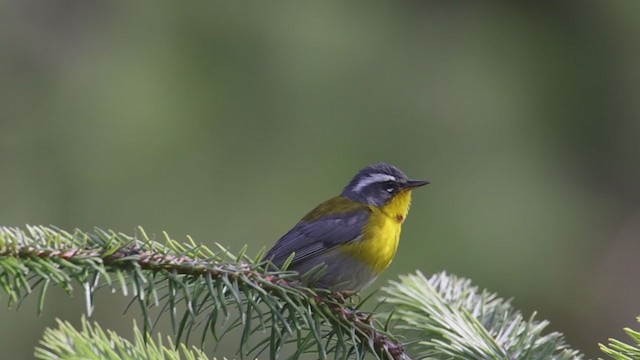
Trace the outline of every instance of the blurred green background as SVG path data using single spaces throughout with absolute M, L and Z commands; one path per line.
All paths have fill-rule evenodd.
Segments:
M 571 345 L 592 356 L 608 337 L 623 338 L 622 326 L 632 326 L 640 312 L 640 257 L 640 2 L 584 1 L 532 3 L 422 2 L 159 2 L 149 3 L 4 1 L 0 8 L 0 221 L 1 225 L 52 224 L 65 229 L 103 227 L 131 234 L 139 224 L 151 235 L 166 232 L 181 240 L 188 234 L 210 246 L 215 240 L 236 250 L 246 243 L 252 254 L 271 244 L 317 203 L 338 193 L 359 168 L 382 160 L 395 164 L 412 177 L 429 179 L 434 183 L 416 193 L 395 262 L 373 288 L 400 274 L 419 269 L 427 274 L 446 269 L 513 300 L 516 307 L 551 321 L 550 329 L 564 332 Z M 53 291 L 40 318 L 36 316 L 36 295 L 18 310 L 0 310 L 0 347 L 5 358 L 29 358 L 44 328 L 60 317 L 77 322 L 84 308 L 80 291 L 71 300 L 60 291 Z M 132 314 L 121 316 L 128 299 L 105 293 L 96 300 L 98 322 L 123 334 L 130 333 Z M 229 346 L 220 353 L 234 354 Z

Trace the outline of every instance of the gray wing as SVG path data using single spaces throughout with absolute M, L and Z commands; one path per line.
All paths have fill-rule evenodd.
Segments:
M 360 212 L 347 213 L 325 216 L 317 220 L 310 222 L 303 220 L 298 223 L 288 232 L 277 241 L 273 248 L 269 250 L 265 257 L 266 260 L 270 260 L 276 267 L 281 267 L 290 255 L 295 251 L 295 255 L 291 265 L 297 264 L 314 257 L 331 249 L 337 245 L 352 241 L 360 237 L 363 229 L 370 215 L 370 211 L 358 211 Z

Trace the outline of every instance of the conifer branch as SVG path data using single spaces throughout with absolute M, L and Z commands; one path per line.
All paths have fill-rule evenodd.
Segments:
M 46 329 L 39 347 L 36 347 L 34 355 L 37 359 L 48 360 L 71 359 L 96 360 L 112 359 L 133 360 L 143 359 L 150 360 L 208 360 L 207 355 L 202 351 L 194 347 L 190 349 L 182 343 L 175 347 L 171 338 L 167 338 L 167 345 L 165 346 L 160 335 L 155 340 L 149 333 L 143 334 L 134 323 L 134 341 L 131 342 L 119 336 L 112 331 L 105 331 L 96 323 L 89 323 L 83 316 L 81 330 L 75 329 L 70 323 L 58 319 L 58 329 Z
M 368 314 L 358 310 L 354 302 L 321 290 L 306 288 L 297 279 L 297 273 L 265 270 L 259 256 L 253 259 L 246 255 L 243 248 L 236 257 L 220 246 L 216 253 L 190 239 L 185 243 L 177 242 L 166 235 L 163 244 L 152 240 L 141 230 L 133 237 L 111 231 L 95 230 L 92 234 L 76 230 L 71 233 L 59 229 L 39 226 L 28 226 L 25 230 L 4 227 L 0 228 L 0 287 L 8 294 L 11 305 L 40 289 L 38 312 L 42 310 L 47 288 L 52 285 L 60 286 L 69 292 L 79 283 L 84 290 L 88 315 L 92 312 L 94 295 L 98 289 L 105 287 L 133 295 L 132 303 L 138 303 L 143 313 L 145 332 L 153 327 L 152 309 L 156 309 L 158 318 L 165 313 L 170 317 L 176 337 L 176 342 L 188 341 L 196 328 L 200 327 L 200 345 L 209 334 L 217 341 L 231 330 L 239 328 L 241 332 L 238 354 L 242 357 L 249 355 L 257 356 L 266 350 L 272 359 L 289 343 L 296 349 L 291 359 L 310 352 L 323 359 L 332 354 L 337 358 L 355 357 L 362 358 L 367 354 L 373 354 L 380 359 L 408 359 L 401 343 Z M 267 332 L 267 337 L 250 346 L 250 340 L 258 331 Z M 184 308 L 180 315 L 178 309 L 181 304 Z
M 411 344 L 409 351 L 418 358 L 433 359 L 477 359 L 558 360 L 583 359 L 582 355 L 577 351 L 569 349 L 561 333 L 553 332 L 543 335 L 542 332 L 549 322 L 535 320 L 533 315 L 527 320 L 506 301 L 489 292 L 471 285 L 470 280 L 443 273 L 438 273 L 427 279 L 421 272 L 415 274 L 402 276 L 399 282 L 391 282 L 390 286 L 382 288 L 388 295 L 384 300 L 396 306 L 391 318 L 393 326 L 391 331 L 398 334 L 403 333 Z
M 599 344 L 600 350 L 610 358 L 616 360 L 629 360 L 640 359 L 640 331 L 634 330 L 630 328 L 625 328 L 624 330 L 631 339 L 634 344 L 628 344 L 616 339 L 609 339 L 609 344 L 607 345 Z M 636 319 L 640 324 L 640 316 Z
M 560 333 L 542 334 L 548 322 L 524 317 L 506 301 L 489 292 L 480 290 L 467 280 L 443 273 L 427 278 L 420 273 L 403 277 L 384 289 L 388 296 L 380 302 L 395 309 L 385 316 L 363 312 L 353 298 L 345 299 L 324 290 L 307 288 L 300 283 L 296 272 L 267 270 L 259 254 L 255 259 L 247 256 L 243 248 L 237 256 L 218 245 L 215 252 L 192 241 L 178 242 L 166 236 L 163 242 L 152 241 L 141 229 L 133 236 L 98 229 L 91 233 L 76 231 L 69 233 L 55 228 L 32 226 L 25 229 L 0 228 L 0 288 L 8 294 L 11 306 L 33 293 L 39 293 L 38 311 L 42 310 L 48 286 L 57 285 L 71 292 L 79 283 L 85 293 L 88 315 L 92 312 L 94 295 L 101 287 L 131 295 L 133 304 L 139 306 L 143 314 L 144 334 L 151 330 L 158 317 L 167 316 L 172 322 L 176 344 L 193 343 L 192 335 L 199 334 L 200 346 L 210 337 L 217 343 L 232 330 L 239 329 L 239 357 L 268 357 L 275 360 L 288 347 L 291 360 L 310 353 L 315 358 L 363 358 L 369 354 L 378 359 L 409 359 L 405 347 L 394 334 L 402 334 L 412 355 L 425 359 L 498 359 L 565 360 L 583 358 L 579 352 L 569 349 Z M 617 351 L 615 359 L 625 359 L 625 351 L 634 351 L 632 346 L 613 341 L 604 351 L 610 355 Z

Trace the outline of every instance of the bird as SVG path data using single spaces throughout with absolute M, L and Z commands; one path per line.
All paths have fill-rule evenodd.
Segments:
M 295 271 L 302 275 L 307 274 L 301 277 L 303 283 L 336 292 L 358 292 L 370 285 L 391 263 L 397 251 L 403 223 L 408 215 L 412 191 L 417 188 L 429 184 L 428 180 L 410 180 L 398 167 L 385 163 L 377 163 L 361 169 L 344 188 L 340 194 L 320 204 L 308 213 L 292 228 L 280 238 L 264 257 L 271 265 L 279 269 L 288 262 L 287 270 Z

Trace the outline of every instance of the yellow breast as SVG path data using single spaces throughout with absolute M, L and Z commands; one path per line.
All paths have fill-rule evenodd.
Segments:
M 402 224 L 408 213 L 412 194 L 408 191 L 399 194 L 386 205 L 381 207 L 370 206 L 372 213 L 368 223 L 363 232 L 361 240 L 343 245 L 342 250 L 359 260 L 364 262 L 371 266 L 376 273 L 380 273 L 389 266 L 396 253 L 400 237 Z

